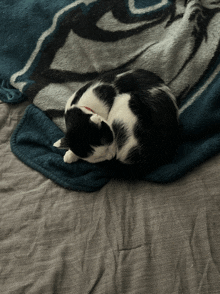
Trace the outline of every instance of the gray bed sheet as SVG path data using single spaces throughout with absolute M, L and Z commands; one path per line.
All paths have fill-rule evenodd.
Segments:
M 142 182 L 133 183 L 113 180 L 99 191 L 94 193 L 76 192 L 64 189 L 30 168 L 17 159 L 10 149 L 10 138 L 28 103 L 11 106 L 0 101 L 0 294 L 60 294 L 113 293 L 161 294 L 220 293 L 220 155 L 211 159 L 177 182 L 165 185 Z

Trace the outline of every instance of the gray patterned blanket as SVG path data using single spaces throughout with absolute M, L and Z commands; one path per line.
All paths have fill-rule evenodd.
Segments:
M 11 143 L 12 150 L 22 161 L 62 186 L 75 190 L 94 191 L 99 189 L 117 174 L 109 173 L 108 167 L 81 162 L 77 162 L 70 165 L 64 163 L 62 159 L 63 151 L 53 148 L 53 143 L 61 137 L 65 128 L 62 113 L 66 102 L 72 93 L 85 83 L 95 78 L 100 74 L 113 69 L 134 68 L 143 68 L 158 74 L 171 88 L 178 100 L 182 138 L 182 143 L 174 160 L 150 174 L 143 174 L 143 180 L 165 183 L 176 180 L 220 151 L 220 108 L 219 101 L 220 79 L 220 5 L 219 1 L 200 0 L 154 0 L 150 1 L 138 0 L 115 1 L 105 0 L 84 0 L 38 1 L 31 2 L 19 1 L 15 4 L 8 2 L 3 4 L 3 12 L 0 17 L 2 25 L 0 37 L 3 41 L 0 47 L 0 74 L 1 82 L 0 97 L 2 101 L 9 103 L 18 103 L 29 98 L 30 104 L 23 118 L 12 136 Z M 45 114 L 50 112 L 50 118 Z

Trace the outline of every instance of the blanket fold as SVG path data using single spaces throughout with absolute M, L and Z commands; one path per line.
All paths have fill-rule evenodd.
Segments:
M 15 104 L 16 103 L 20 103 L 26 100 L 27 98 L 17 89 L 16 89 L 10 85 L 9 81 L 5 80 L 0 80 L 0 98 L 3 102 L 7 103 L 11 103 Z
M 12 151 L 25 163 L 64 187 L 75 190 L 94 191 L 99 189 L 113 177 L 117 177 L 117 171 L 109 171 L 108 165 L 92 165 L 81 161 L 70 165 L 63 163 L 63 152 L 52 146 L 55 141 L 62 137 L 65 130 L 64 117 L 56 114 L 63 111 L 67 100 L 77 89 L 100 74 L 116 68 L 125 69 L 143 68 L 158 74 L 170 87 L 178 99 L 182 137 L 182 143 L 173 161 L 159 168 L 150 174 L 143 174 L 142 179 L 163 183 L 171 182 L 178 179 L 209 158 L 220 151 L 220 107 L 218 98 L 220 87 L 220 3 L 207 0 L 191 0 L 186 3 L 182 0 L 149 1 L 139 0 L 114 1 L 102 0 L 81 0 L 37 1 L 24 4 L 23 1 L 4 4 L 3 12 L 0 17 L 4 26 L 0 33 L 3 44 L 0 48 L 0 77 L 1 81 L 0 98 L 5 103 L 18 103 L 28 99 L 32 102 L 12 137 L 11 142 Z M 50 118 L 45 114 L 50 110 Z
M 12 150 L 18 157 L 21 160 L 29 166 L 40 172 L 60 185 L 64 186 L 65 188 L 72 189 L 79 191 L 93 192 L 99 189 L 109 181 L 109 179 L 103 170 L 94 165 L 84 162 L 78 162 L 74 165 L 69 165 L 64 163 L 62 158 L 65 152 L 64 150 L 60 150 L 54 147 L 53 146 L 53 141 L 63 136 L 62 131 L 38 108 L 32 104 L 27 107 L 25 114 L 11 138 L 11 146 Z

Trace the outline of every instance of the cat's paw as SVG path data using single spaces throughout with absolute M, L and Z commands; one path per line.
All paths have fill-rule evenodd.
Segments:
M 71 150 L 68 150 L 65 154 L 63 158 L 63 159 L 65 163 L 70 163 L 75 162 L 79 159 L 78 158 Z

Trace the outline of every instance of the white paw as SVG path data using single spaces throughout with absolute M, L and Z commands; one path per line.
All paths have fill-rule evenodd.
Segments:
M 61 145 L 61 139 L 57 141 L 53 144 L 54 147 L 59 148 Z
M 68 150 L 65 154 L 63 158 L 65 163 L 70 163 L 75 162 L 79 159 L 78 158 L 71 150 Z

